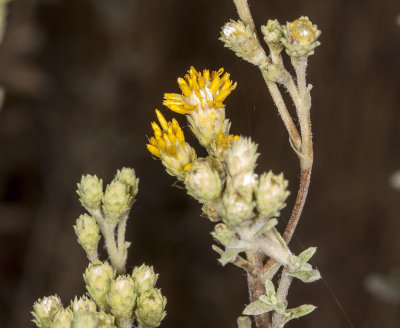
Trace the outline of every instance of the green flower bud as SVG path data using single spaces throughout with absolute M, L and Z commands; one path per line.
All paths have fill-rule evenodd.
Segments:
M 58 310 L 54 317 L 50 326 L 50 328 L 71 328 L 71 326 L 73 318 L 73 314 L 72 310 L 68 307 L 66 309 L 62 308 Z
M 87 312 L 85 313 L 80 313 L 74 316 L 74 318 L 72 322 L 72 328 L 98 328 L 99 326 L 99 320 L 95 313 L 91 312 Z
M 101 237 L 100 235 L 99 228 L 94 218 L 86 214 L 82 214 L 77 220 L 75 226 L 74 224 L 74 229 L 78 239 L 78 243 L 82 246 L 86 253 L 90 261 L 97 259 L 98 255 L 97 251 L 98 247 L 98 243 Z
M 82 206 L 89 210 L 95 210 L 99 209 L 103 195 L 103 184 L 102 180 L 97 178 L 97 176 L 85 175 L 87 176 L 82 176 L 81 182 L 77 184 L 78 188 L 77 192 L 79 196 Z
M 209 161 L 197 160 L 191 168 L 186 176 L 185 180 L 185 184 L 189 194 L 195 198 L 202 203 L 209 202 L 218 198 L 221 194 L 222 187 L 221 180 L 217 171 L 213 169 Z
M 232 144 L 227 153 L 226 161 L 228 168 L 229 173 L 233 176 L 242 173 L 253 172 L 256 165 L 256 161 L 259 155 L 257 152 L 257 145 L 252 142 L 250 138 L 245 138 L 241 137 L 237 140 L 233 140 Z
M 115 277 L 115 273 L 111 265 L 107 262 L 95 261 L 96 262 L 90 263 L 83 276 L 86 284 L 86 288 L 91 298 L 96 302 L 100 309 L 104 311 L 108 309 L 107 295 L 110 290 L 111 284 Z
M 138 297 L 138 302 L 137 306 L 136 315 L 139 322 L 142 326 L 150 328 L 157 327 L 161 324 L 161 322 L 167 313 L 164 310 L 167 302 L 166 298 L 162 296 L 160 289 L 152 289 L 149 291 L 144 293 Z
M 233 231 L 224 224 L 220 223 L 215 226 L 214 230 L 215 231 L 211 233 L 213 237 L 223 245 L 226 246 L 230 246 L 237 240 L 236 235 Z
M 247 194 L 243 195 L 238 192 L 235 191 L 231 192 L 225 192 L 223 198 L 223 210 L 222 208 L 223 221 L 228 227 L 233 228 L 241 227 L 247 224 L 250 219 L 254 217 L 254 213 L 253 211 L 255 204 L 252 199 L 252 194 Z
M 286 206 L 285 201 L 290 193 L 286 190 L 288 185 L 288 181 L 283 178 L 283 174 L 275 175 L 270 171 L 268 174 L 264 173 L 260 178 L 258 187 L 255 192 L 257 205 L 257 209 L 260 214 L 265 217 L 275 217 L 280 215 L 279 211 Z
M 42 298 L 44 299 L 39 299 L 35 302 L 33 307 L 34 311 L 31 312 L 34 318 L 33 321 L 38 328 L 46 328 L 50 327 L 50 325 L 57 311 L 62 308 L 62 304 L 60 298 L 56 295 L 52 296 Z
M 132 273 L 132 277 L 134 281 L 135 292 L 139 295 L 150 290 L 150 289 L 154 288 L 158 278 L 158 274 L 155 274 L 153 267 L 143 264 L 139 267 L 135 267 Z
M 281 43 L 281 39 L 283 36 L 283 31 L 282 27 L 276 19 L 274 20 L 268 20 L 268 24 L 263 26 L 262 25 L 261 30 L 264 36 L 264 39 L 267 44 L 279 44 Z
M 314 49 L 321 43 L 317 39 L 321 33 L 317 28 L 317 26 L 312 24 L 307 17 L 302 16 L 298 19 L 286 25 L 283 30 L 284 36 L 281 40 L 284 45 L 286 49 L 287 54 L 292 57 L 302 57 L 309 56 L 314 54 Z
M 121 215 L 125 214 L 129 211 L 131 204 L 131 197 L 128 190 L 127 186 L 123 183 L 115 179 L 106 187 L 106 190 L 103 197 L 103 212 L 109 224 L 113 225 L 117 224 Z
M 119 322 L 123 322 L 127 319 L 132 317 L 135 305 L 136 299 L 136 294 L 134 288 L 134 282 L 131 276 L 124 275 L 120 275 L 112 282 L 110 291 L 107 297 L 108 303 L 110 305 L 112 314 L 116 317 Z
M 228 48 L 235 52 L 237 56 L 238 56 L 251 63 L 255 65 L 259 65 L 262 61 L 266 59 L 266 55 L 263 49 L 258 42 L 255 32 L 251 30 L 250 26 L 245 26 L 240 20 L 236 22 L 232 20 L 223 26 L 220 39 L 224 44 Z
M 115 318 L 113 315 L 105 313 L 106 312 L 97 312 L 96 315 L 99 320 L 99 328 L 108 328 L 115 327 Z
M 123 168 L 120 170 L 118 170 L 115 178 L 119 181 L 125 184 L 128 188 L 129 193 L 132 198 L 132 202 L 133 202 L 138 192 L 139 179 L 136 177 L 134 169 L 128 168 Z
M 96 303 L 84 295 L 85 296 L 83 296 L 79 298 L 75 297 L 75 298 L 71 303 L 71 308 L 74 314 L 75 315 L 81 313 L 92 312 L 96 312 Z

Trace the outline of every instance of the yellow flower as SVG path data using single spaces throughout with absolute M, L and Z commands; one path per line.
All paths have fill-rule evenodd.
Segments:
M 194 149 L 189 144 L 185 142 L 184 134 L 177 121 L 174 119 L 168 123 L 160 111 L 156 110 L 156 114 L 160 125 L 155 122 L 151 123 L 155 136 L 150 138 L 150 142 L 147 146 L 147 149 L 155 156 L 159 157 L 166 168 L 169 174 L 177 177 L 182 180 L 186 172 L 186 168 L 189 164 L 193 163 L 196 158 L 196 154 Z
M 184 78 L 178 78 L 178 84 L 183 94 L 171 93 L 164 94 L 164 100 L 163 104 L 173 111 L 182 114 L 188 114 L 188 120 L 192 131 L 199 140 L 201 144 L 207 148 L 215 141 L 220 133 L 227 135 L 229 134 L 230 122 L 225 117 L 225 106 L 223 102 L 230 93 L 236 88 L 236 83 L 231 82 L 229 73 L 224 73 L 223 67 L 217 71 L 202 70 L 203 72 L 196 71 L 192 66 Z

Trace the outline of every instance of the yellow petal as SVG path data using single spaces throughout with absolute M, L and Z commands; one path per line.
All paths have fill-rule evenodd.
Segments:
M 165 93 L 164 95 L 164 99 L 167 100 L 182 100 L 182 96 L 181 94 L 173 93 Z
M 186 114 L 190 112 L 190 110 L 187 110 L 183 108 L 185 107 L 178 105 L 168 105 L 164 103 L 164 105 L 165 105 L 171 110 L 177 113 L 182 114 Z
M 190 87 L 188 85 L 186 81 L 182 78 L 178 78 L 178 84 L 181 90 L 184 95 L 184 96 L 189 97 L 191 95 L 192 91 Z
M 167 122 L 164 117 L 158 109 L 156 109 L 156 114 L 161 126 L 165 132 L 168 128 L 168 126 Z
M 214 100 L 217 102 L 223 102 L 226 98 L 231 92 L 231 90 L 224 90 L 226 91 L 219 92 L 216 96 Z
M 217 75 L 212 81 L 209 87 L 214 95 L 216 94 L 219 88 L 220 83 L 220 79 Z
M 150 144 L 147 144 L 147 148 L 149 152 L 155 156 L 160 158 L 161 157 L 160 150 L 156 147 Z

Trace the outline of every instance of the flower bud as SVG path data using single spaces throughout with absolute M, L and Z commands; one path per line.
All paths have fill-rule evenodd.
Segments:
M 111 288 L 109 293 L 107 297 L 108 303 L 110 305 L 112 314 L 117 318 L 117 320 L 122 322 L 127 319 L 132 317 L 136 299 L 136 294 L 134 288 L 134 283 L 133 279 L 129 276 L 125 275 L 119 275 L 111 284 Z
M 71 326 L 73 318 L 73 314 L 72 310 L 68 307 L 66 309 L 62 308 L 58 310 L 53 319 L 51 323 L 50 328 L 71 328 Z
M 132 273 L 132 277 L 134 281 L 135 292 L 139 295 L 150 290 L 154 288 L 158 278 L 158 274 L 155 274 L 153 267 L 143 264 L 139 267 L 135 267 Z
M 263 32 L 264 39 L 267 44 L 276 44 L 276 45 L 281 43 L 281 39 L 283 35 L 282 27 L 276 19 L 274 20 L 268 20 L 268 24 L 261 27 L 262 34 Z
M 216 199 L 220 196 L 222 188 L 221 184 L 221 180 L 217 171 L 213 169 L 209 161 L 205 161 L 197 160 L 194 164 L 189 171 L 185 179 L 185 184 L 189 194 L 195 198 L 202 203 L 209 202 Z
M 236 53 L 236 55 L 251 63 L 255 65 L 260 65 L 261 62 L 267 58 L 265 53 L 263 49 L 257 40 L 257 37 L 255 33 L 249 26 L 245 26 L 242 21 L 236 21 L 231 20 L 231 21 L 225 24 L 222 29 L 221 34 L 220 40 L 224 42 L 224 46 L 229 48 Z
M 99 228 L 94 218 L 86 214 L 82 214 L 77 220 L 75 226 L 74 224 L 74 229 L 78 239 L 78 243 L 82 246 L 86 253 L 90 261 L 92 261 L 96 259 L 98 255 L 97 251 L 98 247 L 98 243 L 101 237 L 100 235 Z
M 106 190 L 103 197 L 103 212 L 105 216 L 107 222 L 112 225 L 116 225 L 118 222 L 121 215 L 125 214 L 129 211 L 131 204 L 131 197 L 128 190 L 127 186 L 123 183 L 115 179 L 106 187 Z
M 74 318 L 72 322 L 71 328 L 98 328 L 99 326 L 99 320 L 95 313 L 91 312 L 87 312 L 85 313 L 80 313 L 74 316 Z
M 34 311 L 31 312 L 34 318 L 33 321 L 38 328 L 46 328 L 50 327 L 51 322 L 53 319 L 57 311 L 62 308 L 62 304 L 60 298 L 56 295 L 52 296 L 42 298 L 44 299 L 39 299 L 35 302 L 33 307 Z
M 287 54 L 292 57 L 303 57 L 312 55 L 314 53 L 314 49 L 321 43 L 317 39 L 321 33 L 317 28 L 317 26 L 312 24 L 310 20 L 306 17 L 303 16 L 298 19 L 292 22 L 287 24 L 283 29 L 284 36 L 281 40 L 284 45 L 286 49 Z
M 235 233 L 228 227 L 224 224 L 220 223 L 215 226 L 214 230 L 215 231 L 211 233 L 213 237 L 223 245 L 225 246 L 229 246 L 233 244 L 236 239 L 237 239 Z
M 115 327 L 115 318 L 113 315 L 105 313 L 106 312 L 97 312 L 96 315 L 99 320 L 99 328 L 108 328 Z
M 117 171 L 116 178 L 119 181 L 126 185 L 128 188 L 129 193 L 132 198 L 133 202 L 138 192 L 139 179 L 136 177 L 134 169 L 128 168 L 121 168 L 123 169 Z
M 141 325 L 149 328 L 158 327 L 161 323 L 166 314 L 164 310 L 167 302 L 166 298 L 162 296 L 160 289 L 152 289 L 149 291 L 144 293 L 138 297 L 138 302 L 137 306 L 136 315 L 138 320 Z
M 264 173 L 260 178 L 259 184 L 257 189 L 255 193 L 256 195 L 257 209 L 260 215 L 267 217 L 275 217 L 280 215 L 279 211 L 286 206 L 285 201 L 290 193 L 285 189 L 287 189 L 288 181 L 283 178 L 283 174 L 275 175 L 271 171 L 267 173 L 269 174 Z
M 216 207 L 212 204 L 205 204 L 202 206 L 202 210 L 203 212 L 211 222 L 217 222 L 221 221 L 221 217 L 219 212 Z
M 89 210 L 94 210 L 99 209 L 103 195 L 103 184 L 102 180 L 97 178 L 97 176 L 85 175 L 87 176 L 82 176 L 81 182 L 77 184 L 78 188 L 77 193 L 79 195 L 82 206 Z
M 241 227 L 247 224 L 248 220 L 254 216 L 253 208 L 254 210 L 255 205 L 252 199 L 252 194 L 247 194 L 243 195 L 236 191 L 231 191 L 233 192 L 225 191 L 223 198 L 223 210 L 222 208 L 223 221 L 228 227 L 233 228 Z
M 115 276 L 115 272 L 111 266 L 108 262 L 94 261 L 96 262 L 90 263 L 83 276 L 86 284 L 86 288 L 91 298 L 96 302 L 100 309 L 104 311 L 108 309 L 107 295 L 110 290 L 111 284 Z
M 257 152 L 257 145 L 252 142 L 250 138 L 245 138 L 241 137 L 237 140 L 233 140 L 232 144 L 227 153 L 226 161 L 228 168 L 229 173 L 233 176 L 241 173 L 252 172 L 256 165 L 256 161 L 259 155 Z
M 71 308 L 74 314 L 75 315 L 81 313 L 92 312 L 96 312 L 96 303 L 84 295 L 85 296 L 83 296 L 79 298 L 75 297 L 75 298 L 71 303 Z

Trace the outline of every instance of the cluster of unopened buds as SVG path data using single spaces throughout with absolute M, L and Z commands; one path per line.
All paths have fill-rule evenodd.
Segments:
M 81 203 L 90 214 L 83 214 L 78 218 L 74 227 L 78 241 L 88 256 L 90 262 L 83 276 L 86 284 L 87 295 L 76 297 L 67 307 L 63 307 L 61 300 L 57 295 L 41 298 L 34 304 L 33 319 L 38 328 L 129 328 L 136 324 L 143 328 L 149 328 L 158 327 L 165 316 L 166 299 L 155 286 L 158 276 L 152 267 L 144 264 L 134 268 L 131 274 L 125 274 L 125 268 L 128 248 L 130 243 L 125 241 L 125 228 L 129 212 L 135 200 L 138 189 L 138 180 L 133 169 L 125 168 L 118 170 L 113 181 L 103 190 L 103 182 L 95 176 L 87 175 L 82 177 L 77 190 Z M 109 257 L 111 263 L 98 260 L 98 245 L 102 234 Z

